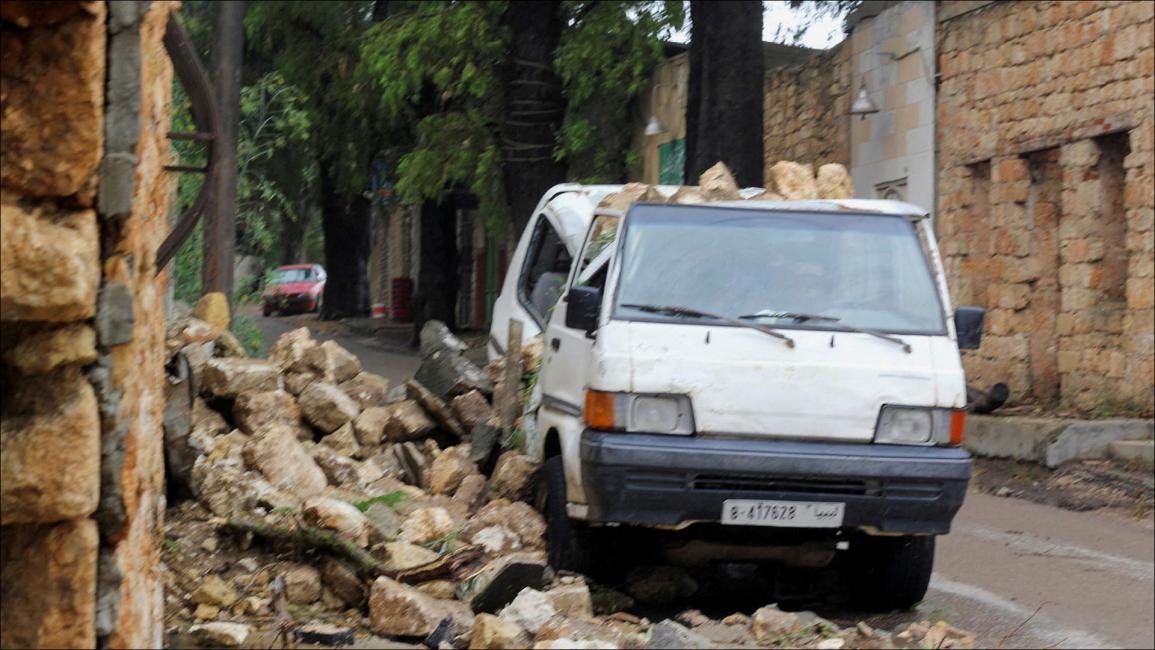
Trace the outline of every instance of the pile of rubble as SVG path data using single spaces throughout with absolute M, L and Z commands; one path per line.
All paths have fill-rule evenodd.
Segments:
M 813 615 L 785 613 L 772 606 L 715 621 L 693 610 L 655 624 L 626 612 L 634 600 L 576 575 L 554 573 L 545 561 L 545 520 L 533 506 L 538 465 L 517 443 L 524 382 L 540 364 L 540 340 L 528 344 L 519 355 L 480 367 L 465 358 L 465 346 L 440 323 L 429 323 L 421 332 L 423 362 L 414 379 L 391 389 L 386 379 L 363 370 L 358 359 L 335 342 L 316 342 L 305 328 L 288 332 L 275 342 L 265 359 L 248 358 L 227 332 L 188 316 L 169 325 L 170 385 L 164 420 L 172 491 L 196 498 L 170 508 L 165 553 L 169 640 L 228 646 L 268 645 L 269 636 L 340 646 L 368 636 L 423 643 L 429 647 L 655 648 L 782 644 L 816 647 L 969 647 L 974 638 L 943 624 L 915 626 L 895 636 L 861 626 L 844 630 Z M 645 575 L 631 594 L 644 600 Z

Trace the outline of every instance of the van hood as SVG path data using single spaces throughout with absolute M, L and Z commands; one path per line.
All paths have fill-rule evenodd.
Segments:
M 778 330 L 795 340 L 794 349 L 766 334 L 744 327 L 613 321 L 598 333 L 598 343 L 590 386 L 603 389 L 647 393 L 687 394 L 690 398 L 698 434 L 868 442 L 872 440 L 879 410 L 883 404 L 954 407 L 965 406 L 965 384 L 957 350 L 948 336 L 900 336 L 912 347 L 909 354 L 893 343 L 866 334 L 809 330 Z M 627 386 L 619 383 L 628 367 Z

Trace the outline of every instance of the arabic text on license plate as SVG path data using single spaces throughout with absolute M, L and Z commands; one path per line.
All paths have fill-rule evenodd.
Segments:
M 841 526 L 844 514 L 844 503 L 753 500 L 724 500 L 721 519 L 722 524 L 740 525 L 815 528 L 833 528 Z

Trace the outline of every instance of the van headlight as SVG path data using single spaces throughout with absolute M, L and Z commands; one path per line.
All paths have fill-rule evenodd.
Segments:
M 962 442 L 965 423 L 965 410 L 956 409 L 884 405 L 881 409 L 875 432 L 874 442 L 884 444 L 927 445 L 958 445 Z
M 694 424 L 689 396 L 621 393 L 587 390 L 583 417 L 588 426 L 595 429 L 645 433 L 676 434 L 685 435 L 694 433 Z

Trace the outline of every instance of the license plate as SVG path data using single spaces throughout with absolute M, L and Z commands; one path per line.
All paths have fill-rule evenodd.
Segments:
M 844 514 L 844 503 L 828 502 L 807 502 L 756 500 L 724 500 L 721 518 L 722 524 L 760 526 L 810 528 L 835 528 L 841 526 Z

